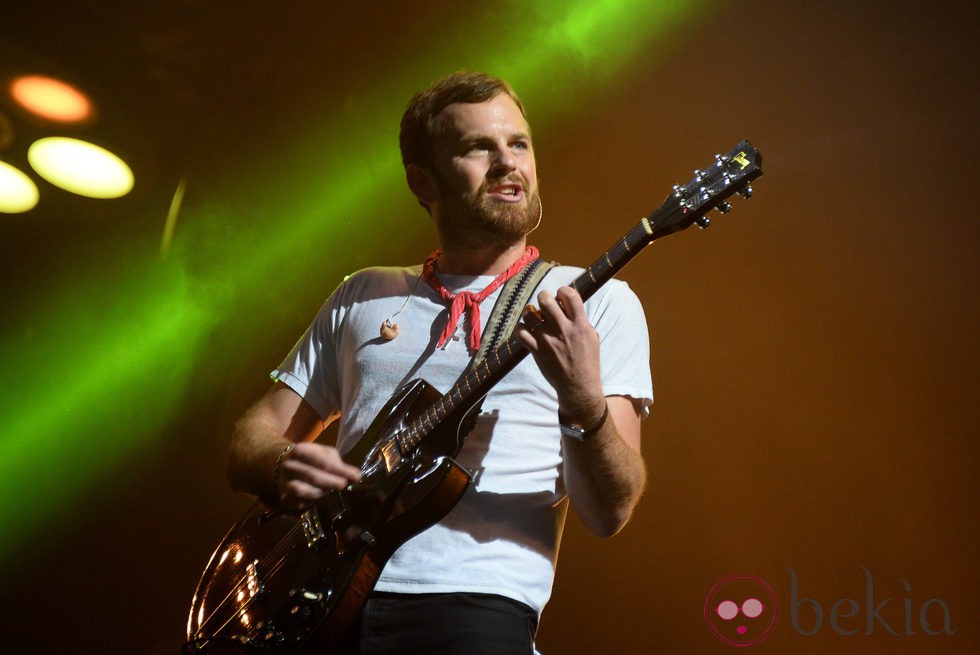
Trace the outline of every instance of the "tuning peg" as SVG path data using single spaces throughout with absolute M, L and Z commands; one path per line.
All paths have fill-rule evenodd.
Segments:
M 724 166 L 726 162 L 725 158 L 721 155 L 719 154 L 715 154 L 714 157 L 717 166 L 722 167 Z
M 752 187 L 748 184 L 741 193 L 742 196 L 747 199 L 751 198 L 753 191 Z
M 695 169 L 693 172 L 694 178 L 696 180 L 699 182 L 703 180 L 704 176 L 703 172 L 699 169 Z
M 720 213 L 725 214 L 729 213 L 732 209 L 732 205 L 725 201 L 723 201 L 715 207 Z
M 702 229 L 706 229 L 710 224 L 710 220 L 708 216 L 704 215 L 695 219 L 695 224 Z
M 683 195 L 683 190 L 680 184 L 675 184 L 672 188 L 673 192 L 673 196 L 680 199 Z

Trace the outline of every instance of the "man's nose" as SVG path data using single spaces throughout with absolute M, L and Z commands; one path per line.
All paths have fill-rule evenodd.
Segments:
M 516 169 L 516 163 L 513 152 L 506 146 L 495 148 L 492 163 L 492 168 L 496 171 L 504 170 L 508 172 Z

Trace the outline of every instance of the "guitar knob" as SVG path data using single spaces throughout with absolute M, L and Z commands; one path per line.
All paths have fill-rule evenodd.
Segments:
M 309 591 L 304 589 L 295 594 L 296 590 L 291 590 L 289 596 L 296 602 L 290 609 L 290 614 L 298 618 L 303 621 L 309 621 L 321 612 L 324 595 L 319 592 Z
M 753 191 L 752 187 L 748 184 L 741 193 L 742 196 L 747 199 L 751 198 Z
M 702 229 L 706 229 L 710 224 L 710 219 L 706 216 L 702 216 L 694 220 L 695 224 Z
M 278 646 L 286 643 L 286 635 L 271 622 L 270 622 L 265 626 L 263 627 L 260 636 L 265 645 L 269 645 Z M 248 642 L 243 642 L 243 646 L 254 646 L 255 644 Z
M 725 214 L 729 213 L 733 207 L 730 203 L 723 201 L 716 206 L 716 208 L 720 213 Z

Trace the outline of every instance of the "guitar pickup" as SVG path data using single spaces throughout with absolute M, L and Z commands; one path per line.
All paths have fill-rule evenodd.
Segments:
M 301 516 L 301 523 L 303 531 L 307 544 L 310 548 L 315 550 L 321 547 L 327 538 L 322 526 L 316 506 L 304 512 Z
M 395 439 L 391 439 L 381 446 L 381 452 L 385 465 L 386 473 L 390 474 L 399 467 L 403 459 L 401 451 Z

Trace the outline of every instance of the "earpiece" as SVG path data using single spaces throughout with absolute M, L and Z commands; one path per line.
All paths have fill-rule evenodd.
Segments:
M 395 339 L 399 333 L 399 327 L 397 323 L 391 323 L 389 318 L 382 322 L 380 329 L 380 336 L 384 339 L 390 341 Z
M 539 204 L 539 216 L 535 225 L 535 226 L 530 229 L 525 235 L 526 236 L 528 235 L 539 227 L 541 223 L 543 215 L 543 204 L 538 196 Z
M 393 341 L 399 334 L 399 328 L 398 324 L 392 322 L 392 319 L 404 310 L 408 306 L 409 300 L 413 297 L 422 278 L 422 272 L 420 268 L 420 273 L 416 279 L 411 291 L 404 301 L 401 307 L 385 319 L 380 326 L 380 337 L 387 341 Z

